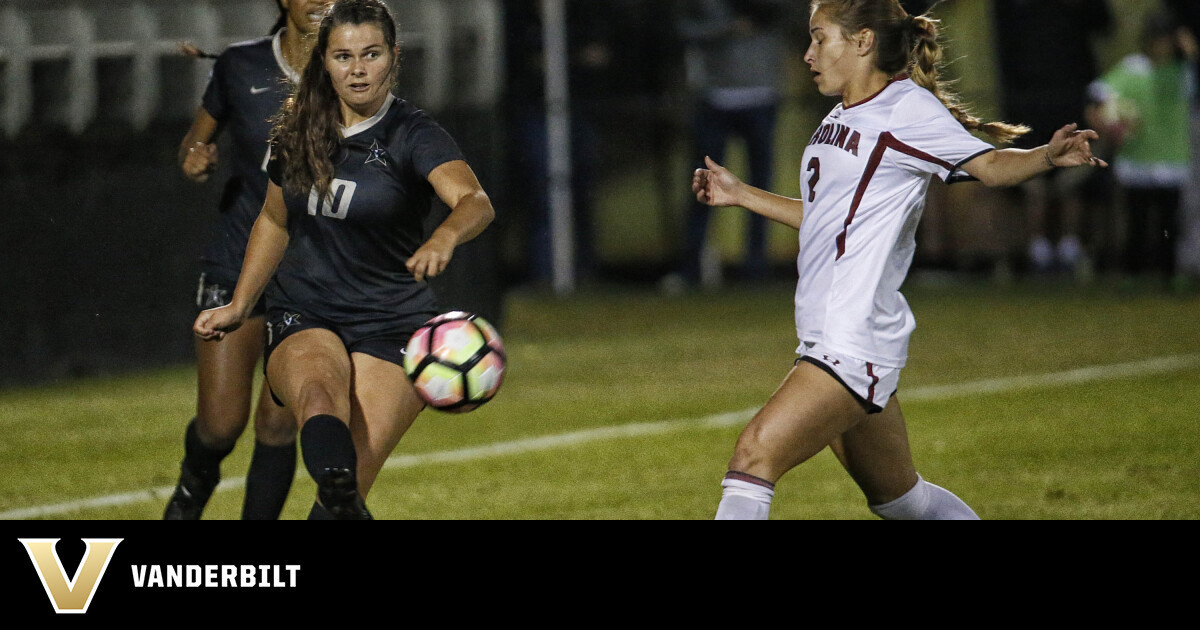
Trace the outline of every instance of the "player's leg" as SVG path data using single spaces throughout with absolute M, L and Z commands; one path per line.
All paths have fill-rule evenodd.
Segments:
M 242 515 L 243 520 L 274 520 L 279 518 L 295 476 L 297 423 L 291 411 L 275 402 L 265 379 L 258 400 L 255 416 L 255 447 L 248 473 Z
M 897 397 L 892 396 L 882 412 L 871 415 L 847 430 L 833 442 L 832 447 L 848 472 L 862 490 L 872 511 L 883 518 L 891 520 L 978 520 L 976 514 L 960 499 L 952 493 L 921 478 L 913 463 L 904 417 Z
M 263 331 L 263 318 L 254 318 L 219 342 L 196 341 L 198 384 L 197 415 L 188 425 L 185 437 L 185 452 L 179 481 L 164 514 L 166 520 L 197 520 L 220 479 L 220 463 L 233 449 L 247 424 L 253 391 L 254 370 L 262 351 Z
M 350 358 L 341 339 L 330 330 L 314 327 L 291 333 L 268 350 L 267 375 L 271 389 L 285 406 L 292 410 L 298 422 L 301 451 L 306 468 L 317 484 L 318 497 L 309 518 L 370 519 L 357 488 L 356 474 L 357 456 L 348 424 L 351 416 L 350 389 L 352 370 Z
M 384 464 L 404 434 L 411 426 L 424 405 L 399 364 L 356 351 L 351 355 L 353 366 L 352 420 L 350 425 L 358 457 L 358 485 L 360 493 L 365 497 L 374 483 Z
M 841 383 L 821 369 L 807 362 L 799 362 L 791 371 L 777 390 L 741 433 L 723 483 L 724 491 L 717 513 L 717 520 L 752 519 L 767 519 L 775 482 L 787 471 L 812 457 L 854 424 L 866 417 L 866 411 Z

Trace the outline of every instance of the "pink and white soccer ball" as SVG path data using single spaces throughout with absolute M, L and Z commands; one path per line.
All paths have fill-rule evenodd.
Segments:
M 461 311 L 452 311 L 432 318 L 414 333 L 406 346 L 403 367 L 419 395 L 429 406 L 442 411 L 461 413 L 475 409 L 493 398 L 503 382 L 506 366 L 506 356 L 502 340 L 494 327 L 479 315 Z

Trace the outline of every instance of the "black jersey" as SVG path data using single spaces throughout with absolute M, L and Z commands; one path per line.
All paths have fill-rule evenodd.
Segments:
M 291 81 L 298 81 L 299 77 L 283 57 L 281 46 L 282 29 L 273 36 L 231 45 L 216 59 L 201 105 L 219 123 L 221 131 L 228 130 L 232 138 L 231 177 L 226 184 L 220 207 L 221 215 L 202 257 L 204 264 L 240 270 L 250 230 L 264 203 L 268 179 L 266 169 L 271 120 L 291 93 Z
M 404 263 L 425 241 L 424 224 L 434 205 L 435 193 L 427 178 L 430 172 L 444 163 L 464 158 L 451 136 L 424 112 L 389 94 L 377 115 L 345 130 L 334 160 L 334 172 L 329 194 L 322 202 L 315 191 L 303 196 L 285 194 L 290 244 L 266 292 L 268 304 L 294 305 L 322 319 L 340 323 L 373 320 L 394 320 L 408 314 L 433 312 L 437 305 L 429 285 L 417 282 Z M 270 180 L 282 186 L 282 158 L 272 155 L 269 165 Z

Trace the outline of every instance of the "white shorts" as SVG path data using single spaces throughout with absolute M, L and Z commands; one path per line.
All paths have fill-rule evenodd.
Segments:
M 828 373 L 843 385 L 869 414 L 880 413 L 886 406 L 888 401 L 897 391 L 900 373 L 900 368 L 882 366 L 848 356 L 831 350 L 818 343 L 810 342 L 802 342 L 799 348 L 800 357 L 796 362 L 804 361 L 812 364 Z

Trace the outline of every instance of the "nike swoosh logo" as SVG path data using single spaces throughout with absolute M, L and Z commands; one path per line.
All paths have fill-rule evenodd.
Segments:
M 264 87 L 260 88 L 252 87 L 251 86 L 250 91 L 252 95 L 256 95 L 261 94 L 270 90 L 270 87 Z

